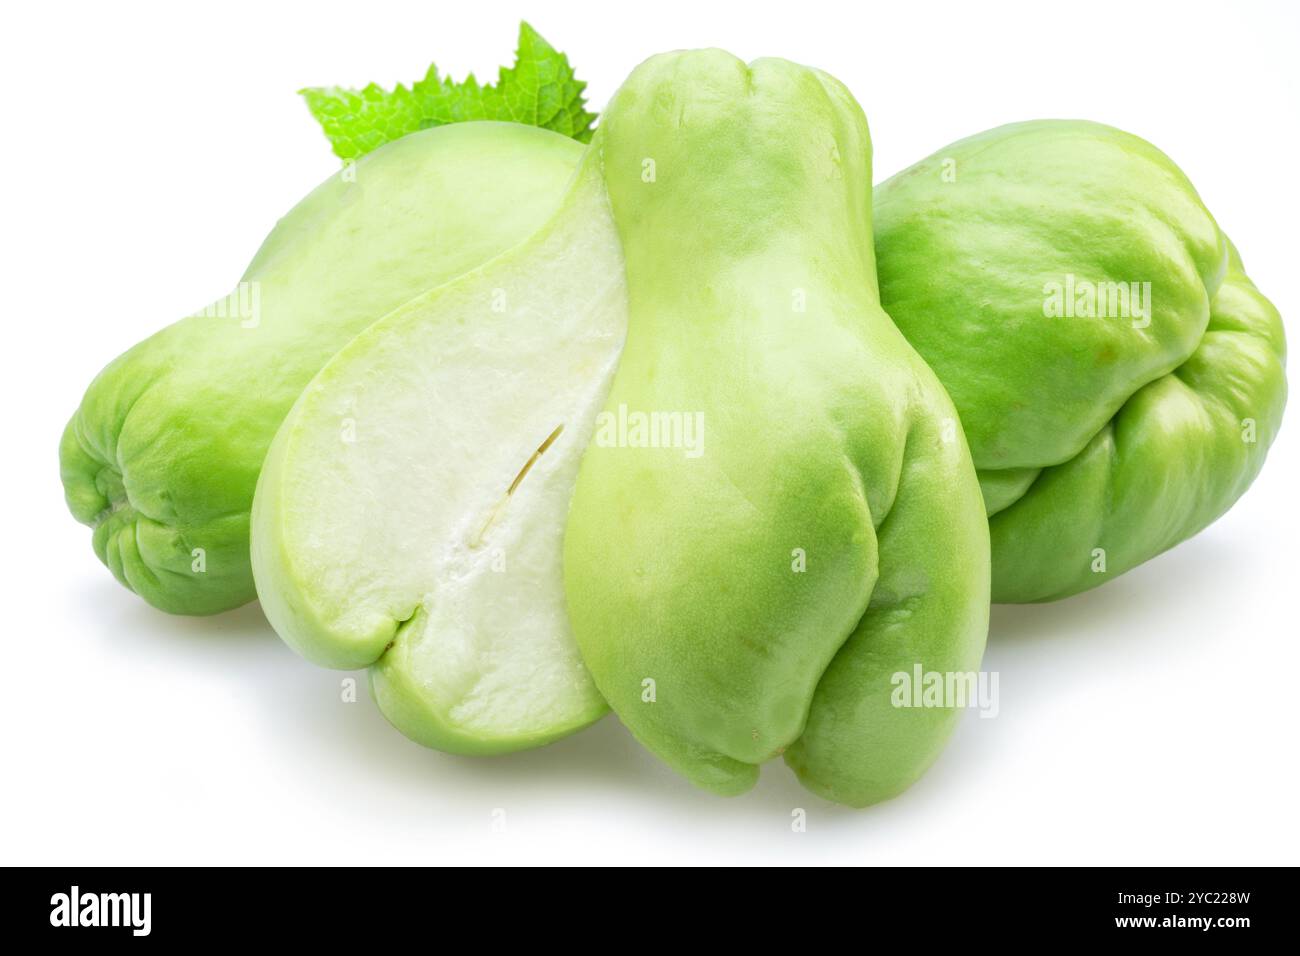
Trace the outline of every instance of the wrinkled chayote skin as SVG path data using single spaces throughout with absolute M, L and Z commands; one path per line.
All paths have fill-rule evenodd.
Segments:
M 859 807 L 899 793 L 936 758 L 959 713 L 952 707 L 894 707 L 895 675 L 925 671 L 964 672 L 978 668 L 988 624 L 988 535 L 974 472 L 949 398 L 879 305 L 872 245 L 870 139 L 862 111 L 841 83 L 821 72 L 775 58 L 746 63 L 715 50 L 656 56 L 634 71 L 606 111 L 592 148 L 602 150 L 607 189 L 626 260 L 629 318 L 627 343 L 604 409 L 609 413 L 681 413 L 703 421 L 698 451 L 595 440 L 584 455 L 566 529 L 564 570 L 570 621 L 585 661 L 605 698 L 642 743 L 696 783 L 727 795 L 752 786 L 761 763 L 781 754 L 806 786 L 830 799 Z
M 875 234 L 882 302 L 895 322 L 944 383 L 961 417 L 979 475 L 991 528 L 994 601 L 1017 602 L 1052 600 L 1097 586 L 1199 532 L 1227 510 L 1254 480 L 1279 426 L 1286 397 L 1283 330 L 1278 313 L 1244 273 L 1240 258 L 1181 171 L 1159 150 L 1135 136 L 1094 122 L 1038 121 L 1001 127 L 953 144 L 888 180 L 875 191 Z
M 256 596 L 249 561 L 249 514 L 259 470 L 274 433 L 304 386 L 335 352 L 371 323 L 416 295 L 470 270 L 532 234 L 557 207 L 584 149 L 579 143 L 555 133 L 511 123 L 479 122 L 444 126 L 409 135 L 360 159 L 349 172 L 324 182 L 281 220 L 259 250 L 236 291 L 218 308 L 181 320 L 142 342 L 115 360 L 93 381 L 64 433 L 59 454 L 67 501 L 75 518 L 94 527 L 94 550 L 119 580 L 157 607 L 173 613 L 208 614 L 239 606 Z

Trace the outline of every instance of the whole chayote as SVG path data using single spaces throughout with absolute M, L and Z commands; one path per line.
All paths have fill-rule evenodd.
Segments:
M 994 601 L 1047 601 L 1097 586 L 1200 531 L 1228 509 L 1257 475 L 1280 424 L 1286 395 L 1283 328 L 1277 311 L 1246 276 L 1239 256 L 1182 172 L 1162 152 L 1136 136 L 1094 122 L 1036 121 L 1001 127 L 955 143 L 891 178 L 875 190 L 875 234 L 882 304 L 943 382 L 958 409 L 980 477 L 991 533 Z
M 988 625 L 988 534 L 971 463 L 948 396 L 879 306 L 871 228 L 870 139 L 863 111 L 842 84 L 820 71 L 777 59 L 742 60 L 718 50 L 659 55 L 637 68 L 612 100 L 594 140 L 627 268 L 628 338 L 605 405 L 607 420 L 672 413 L 699 419 L 698 455 L 671 443 L 652 445 L 598 433 L 582 459 L 564 538 L 564 575 L 572 630 L 597 687 L 640 741 L 691 780 L 720 793 L 739 793 L 755 783 L 761 763 L 780 755 L 810 790 L 857 807 L 890 797 L 912 783 L 937 756 L 961 712 L 947 700 L 925 707 L 903 706 L 895 691 L 916 672 L 971 673 L 978 668 Z

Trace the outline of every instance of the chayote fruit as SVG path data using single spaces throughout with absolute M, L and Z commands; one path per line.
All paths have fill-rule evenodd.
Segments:
M 697 784 L 728 795 L 752 786 L 761 763 L 781 754 L 806 786 L 830 799 L 860 807 L 908 787 L 935 758 L 959 716 L 955 707 L 896 707 L 899 674 L 971 672 L 978 667 L 988 624 L 988 543 L 976 478 L 949 398 L 879 305 L 872 243 L 870 141 L 863 111 L 840 83 L 819 71 L 774 58 L 746 63 L 717 50 L 662 55 L 640 65 L 614 97 L 595 139 L 626 264 L 629 315 L 627 341 L 603 410 L 608 430 L 588 447 L 580 467 L 564 540 L 564 572 L 571 626 L 597 687 L 641 742 Z M 694 442 L 653 441 L 632 429 L 656 415 L 697 423 Z
M 303 391 L 276 434 L 258 482 L 252 514 L 252 565 L 263 611 L 286 644 L 317 664 L 346 669 L 368 667 L 372 692 L 383 714 L 402 732 L 424 745 L 458 753 L 489 754 L 541 745 L 585 726 L 608 710 L 579 657 L 564 609 L 561 538 L 577 469 L 622 350 L 627 321 L 621 248 L 610 217 L 597 152 L 589 152 L 557 212 L 536 234 L 490 262 L 403 305 L 368 328 L 334 356 Z
M 249 512 L 262 459 L 277 428 L 305 384 L 337 350 L 372 322 L 413 297 L 488 260 L 533 233 L 556 209 L 584 147 L 555 133 L 511 123 L 477 122 L 450 125 L 411 134 L 360 159 L 347 175 L 331 177 L 294 208 L 267 237 L 236 291 L 213 307 L 164 329 L 117 358 L 92 382 L 63 436 L 59 457 L 67 501 L 75 518 L 94 527 L 94 550 L 120 581 L 157 607 L 174 613 L 207 614 L 241 605 L 255 596 L 249 561 Z
M 1038 121 L 1001 127 L 955 143 L 888 180 L 875 191 L 875 235 L 882 302 L 899 327 L 944 383 L 960 414 L 981 483 L 991 529 L 994 601 L 1049 601 L 1097 586 L 1199 532 L 1227 510 L 1256 477 L 1280 423 L 1286 395 L 1283 330 L 1278 313 L 1247 277 L 1237 254 L 1184 175 L 1160 150 L 1134 136 L 1094 122 Z

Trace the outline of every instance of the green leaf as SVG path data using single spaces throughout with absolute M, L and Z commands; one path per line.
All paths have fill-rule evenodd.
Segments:
M 526 22 L 522 22 L 514 67 L 500 69 L 496 84 L 481 85 L 472 74 L 460 83 L 440 76 L 432 64 L 424 78 L 407 87 L 400 84 L 390 92 L 373 83 L 360 90 L 331 87 L 308 88 L 300 91 L 340 159 L 353 159 L 406 134 L 429 127 L 470 120 L 503 120 L 546 128 L 585 142 L 589 141 L 596 115 L 585 110 L 584 82 L 577 81 L 565 55 L 558 52 Z

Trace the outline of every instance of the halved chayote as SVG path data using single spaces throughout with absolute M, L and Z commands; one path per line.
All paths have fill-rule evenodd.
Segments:
M 580 660 L 567 623 L 562 588 L 561 537 L 577 466 L 622 348 L 627 321 L 621 249 L 608 212 L 597 156 L 589 153 L 557 213 L 531 238 L 486 265 L 413 300 L 367 329 L 323 367 L 292 408 L 267 455 L 253 507 L 253 568 L 263 608 L 278 633 L 305 657 L 325 666 L 370 669 L 372 691 L 385 716 L 407 735 L 429 746 L 462 753 L 493 753 L 540 745 L 584 726 L 608 710 Z

